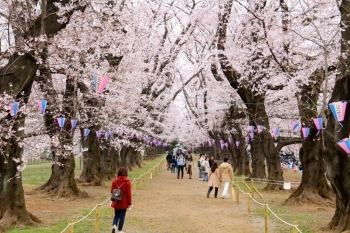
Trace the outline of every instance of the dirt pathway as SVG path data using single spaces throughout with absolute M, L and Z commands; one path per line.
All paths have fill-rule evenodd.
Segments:
M 192 179 L 186 174 L 183 179 L 177 179 L 176 175 L 166 170 L 165 164 L 153 180 L 148 181 L 144 188 L 134 192 L 133 200 L 134 206 L 131 211 L 128 211 L 124 228 L 127 233 L 149 233 L 153 232 L 162 233 L 222 233 L 227 232 L 248 233 L 260 233 L 264 231 L 264 222 L 263 218 L 255 216 L 251 218 L 247 217 L 247 206 L 245 198 L 238 205 L 230 199 L 221 199 L 220 196 L 223 188 L 219 188 L 218 198 L 213 197 L 213 190 L 209 199 L 206 196 L 208 186 L 208 182 L 199 181 L 197 168 L 195 167 Z

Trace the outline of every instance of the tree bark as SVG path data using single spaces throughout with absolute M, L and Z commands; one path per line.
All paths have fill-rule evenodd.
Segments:
M 4 125 L 9 122 L 13 122 L 12 129 L 15 132 L 13 137 L 0 139 L 5 144 L 0 150 L 3 151 L 2 156 L 0 156 L 0 181 L 2 185 L 0 187 L 0 232 L 4 231 L 11 226 L 17 223 L 26 224 L 34 224 L 40 222 L 38 218 L 31 214 L 27 211 L 24 196 L 21 174 L 16 168 L 24 162 L 21 160 L 23 150 L 19 143 L 24 137 L 24 132 L 18 128 L 24 128 L 25 115 L 21 113 L 19 108 L 18 116 L 14 118 L 9 115 L 6 117 L 0 120 L 0 124 Z M 22 105 L 28 103 L 28 99 L 30 95 L 32 86 L 37 68 L 36 60 L 29 54 L 25 54 L 21 56 L 15 55 L 9 60 L 9 64 L 0 69 L 0 73 L 2 77 L 2 83 L 0 86 L 0 93 L 12 93 L 15 97 L 15 101 L 20 101 Z M 20 161 L 15 163 L 14 159 Z
M 324 132 L 320 133 L 316 136 L 318 131 L 316 128 L 312 119 L 317 117 L 317 109 L 315 104 L 319 98 L 320 87 L 324 79 L 324 70 L 316 70 L 309 78 L 310 82 L 309 85 L 302 86 L 300 95 L 298 101 L 299 113 L 301 117 L 301 126 L 310 128 L 310 133 L 308 137 L 302 141 L 302 146 L 299 152 L 299 155 L 303 170 L 301 182 L 297 189 L 291 194 L 285 202 L 285 204 L 289 204 L 311 202 L 317 204 L 326 204 L 326 199 L 333 201 L 335 200 L 334 194 L 327 182 L 325 175 L 325 166 L 322 149 L 323 149 L 323 140 L 322 136 Z
M 335 232 L 341 232 L 346 230 L 350 230 L 350 220 L 349 222 L 350 214 L 350 186 L 349 182 L 350 176 L 349 172 L 350 166 L 348 162 L 349 158 L 346 154 L 337 144 L 340 139 L 349 138 L 350 126 L 348 119 L 350 115 L 350 108 L 348 105 L 347 107 L 345 115 L 345 120 L 343 123 L 343 128 L 339 131 L 339 125 L 335 120 L 332 114 L 328 110 L 328 118 L 325 136 L 325 144 L 324 157 L 326 165 L 326 175 L 336 196 L 336 208 L 335 213 L 331 221 L 328 225 L 328 228 L 335 230 Z M 350 99 L 350 75 L 346 75 L 336 81 L 332 96 L 329 102 L 332 102 Z
M 73 78 L 67 76 L 66 85 L 66 90 L 63 96 L 62 113 L 59 109 L 57 96 L 53 88 L 51 73 L 47 67 L 43 65 L 40 69 L 41 74 L 38 78 L 38 80 L 42 90 L 47 88 L 46 95 L 50 111 L 47 111 L 44 116 L 45 126 L 52 142 L 58 139 L 59 145 L 51 143 L 51 149 L 54 155 L 51 175 L 48 181 L 36 190 L 41 190 L 64 197 L 87 197 L 86 193 L 79 190 L 76 184 L 74 176 L 75 162 L 74 154 L 72 152 L 74 131 L 71 129 L 70 120 L 76 116 L 76 110 L 72 104 L 71 104 L 76 91 Z M 55 115 L 58 115 L 65 118 L 65 123 L 62 129 L 58 126 Z

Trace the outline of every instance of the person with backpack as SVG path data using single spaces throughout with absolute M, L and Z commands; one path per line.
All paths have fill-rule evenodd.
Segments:
M 114 208 L 114 213 L 112 233 L 115 233 L 118 229 L 118 232 L 122 233 L 124 231 L 122 231 L 125 219 L 127 209 L 132 207 L 132 203 L 131 188 L 132 186 L 130 181 L 128 178 L 128 173 L 127 168 L 123 167 L 119 167 L 117 174 L 117 177 L 112 181 L 111 190 L 111 194 L 115 194 L 119 195 L 121 193 L 120 197 L 118 197 L 114 198 L 112 195 L 111 199 L 116 200 L 111 202 L 111 207 Z
M 178 170 L 177 173 L 177 177 L 179 180 L 180 172 L 181 170 L 181 179 L 183 179 L 184 168 L 186 164 L 186 159 L 184 157 L 182 153 L 181 153 L 177 159 Z

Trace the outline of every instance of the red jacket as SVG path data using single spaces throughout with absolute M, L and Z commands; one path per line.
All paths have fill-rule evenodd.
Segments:
M 132 205 L 131 190 L 131 183 L 129 179 L 125 176 L 119 176 L 113 180 L 112 183 L 111 188 L 111 192 L 118 187 L 120 187 L 122 193 L 122 197 L 123 197 L 121 202 L 112 202 L 111 207 L 115 208 L 116 209 L 126 209 L 130 206 Z

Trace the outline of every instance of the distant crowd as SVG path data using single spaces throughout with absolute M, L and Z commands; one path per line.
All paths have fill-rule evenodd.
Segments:
M 199 177 L 199 181 L 208 182 L 209 187 L 207 193 L 207 197 L 209 198 L 211 191 L 215 189 L 214 193 L 214 197 L 217 198 L 218 190 L 222 182 L 224 186 L 221 198 L 227 198 L 229 197 L 228 193 L 230 182 L 233 178 L 233 169 L 230 163 L 228 158 L 224 158 L 223 163 L 220 164 L 220 166 L 214 161 L 214 157 L 209 157 L 205 154 L 200 154 L 196 166 L 198 170 Z M 184 175 L 184 170 L 188 175 L 190 180 L 192 178 L 194 166 L 194 160 L 190 152 L 183 150 L 177 150 L 176 153 L 169 151 L 166 158 L 167 162 L 167 170 L 169 170 L 177 175 L 177 179 L 183 179 Z

